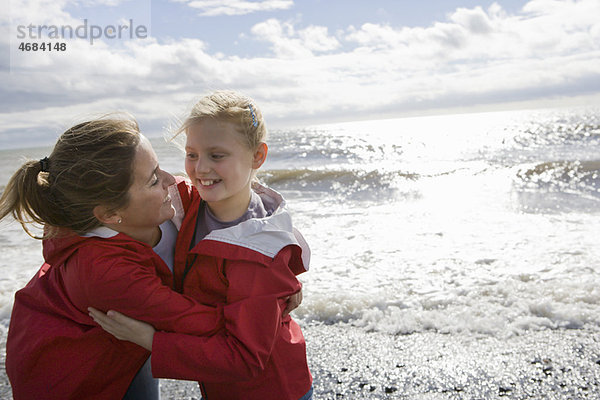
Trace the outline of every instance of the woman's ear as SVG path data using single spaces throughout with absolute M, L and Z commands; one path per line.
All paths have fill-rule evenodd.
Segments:
M 99 205 L 93 208 L 93 214 L 99 222 L 105 225 L 117 224 L 120 222 L 120 218 L 115 212 L 111 210 L 107 207 L 102 205 Z
M 254 169 L 259 169 L 265 161 L 267 156 L 268 151 L 268 147 L 266 143 L 262 142 L 258 145 L 256 152 L 255 150 L 253 158 L 252 167 Z

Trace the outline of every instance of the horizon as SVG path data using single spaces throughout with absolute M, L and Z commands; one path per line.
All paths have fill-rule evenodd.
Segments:
M 270 133 L 274 133 L 290 131 L 311 129 L 334 128 L 340 126 L 350 126 L 354 124 L 359 125 L 371 123 L 374 124 L 381 122 L 403 121 L 433 118 L 453 118 L 461 116 L 474 116 L 484 114 L 497 115 L 503 113 L 509 115 L 518 113 L 560 111 L 558 110 L 570 111 L 590 109 L 600 109 L 600 101 L 593 103 L 576 103 L 567 106 L 561 105 L 541 105 L 538 107 L 531 107 L 488 110 L 479 110 L 474 108 L 455 112 L 448 110 L 444 112 L 386 117 L 374 118 L 368 118 L 349 120 L 339 120 L 300 126 L 294 126 L 274 128 L 270 128 L 267 120 L 267 128 Z M 63 131 L 57 131 L 55 136 L 44 136 L 48 140 L 43 143 L 35 143 L 24 141 L 17 145 L 15 141 L 6 140 L 0 134 L 0 151 L 29 150 L 52 148 L 58 138 L 63 132 L 72 125 L 64 127 Z M 166 143 L 168 140 L 168 129 L 149 131 L 140 126 L 141 133 L 152 141 L 162 141 Z M 82 118 L 78 123 L 86 120 L 86 118 Z

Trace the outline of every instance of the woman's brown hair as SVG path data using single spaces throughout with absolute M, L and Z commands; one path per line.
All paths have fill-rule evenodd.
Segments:
M 60 136 L 50 156 L 42 160 L 27 160 L 11 177 L 0 199 L 0 220 L 11 213 L 30 236 L 35 237 L 28 228 L 29 223 L 45 226 L 44 238 L 54 237 L 60 228 L 67 228 L 79 234 L 83 234 L 101 225 L 92 212 L 97 205 L 103 205 L 114 211 L 128 204 L 128 190 L 133 180 L 133 162 L 140 139 L 139 127 L 135 120 L 105 118 L 81 123 L 69 129 Z

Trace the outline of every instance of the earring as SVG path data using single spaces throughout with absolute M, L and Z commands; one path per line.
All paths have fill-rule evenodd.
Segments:
M 119 218 L 118 223 L 119 224 L 121 224 L 122 220 L 123 219 Z

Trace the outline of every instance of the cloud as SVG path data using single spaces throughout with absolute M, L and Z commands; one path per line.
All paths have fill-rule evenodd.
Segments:
M 77 116 L 119 109 L 130 111 L 152 130 L 159 131 L 172 114 L 182 115 L 195 98 L 213 89 L 231 88 L 243 91 L 255 98 L 270 122 L 278 125 L 303 124 L 335 118 L 351 119 L 373 115 L 397 115 L 405 112 L 514 101 L 535 100 L 600 93 L 600 63 L 600 23 L 595 16 L 600 15 L 600 3 L 596 0 L 562 1 L 532 0 L 517 14 L 506 13 L 497 3 L 488 8 L 460 8 L 449 14 L 445 20 L 421 27 L 407 27 L 368 23 L 330 33 L 327 27 L 271 18 L 254 25 L 243 39 L 267 44 L 267 51 L 247 57 L 219 54 L 200 39 L 165 40 L 150 38 L 111 45 L 101 40 L 91 46 L 85 41 L 68 41 L 70 52 L 64 55 L 40 54 L 26 58 L 31 71 L 0 72 L 2 135 L 66 126 Z M 48 2 L 51 12 L 68 20 L 70 16 Z
M 600 15 L 600 3 L 593 0 L 570 1 L 534 0 L 524 6 L 524 15 L 511 16 L 503 12 L 499 5 L 495 4 L 486 12 L 479 7 L 472 9 L 459 8 L 447 18 L 449 22 L 438 22 L 429 27 L 403 28 L 396 28 L 384 25 L 366 24 L 357 29 L 353 28 L 349 29 L 346 39 L 364 47 L 393 51 L 400 55 L 422 60 L 433 56 L 436 63 L 447 63 L 460 61 L 462 63 L 486 61 L 492 63 L 496 60 L 519 59 L 526 63 L 528 59 L 575 53 L 594 52 L 600 48 L 592 33 L 597 31 L 600 22 L 590 15 Z
M 328 52 L 337 49 L 341 45 L 335 37 L 329 35 L 327 27 L 317 26 L 311 26 L 297 31 L 291 22 L 281 22 L 276 19 L 270 19 L 252 27 L 251 32 L 258 40 L 264 41 L 270 43 L 272 51 L 276 57 L 287 58 L 300 58 L 311 57 L 316 53 Z
M 0 13 L 0 25 L 4 34 L 0 35 L 0 44 L 6 44 L 10 43 L 10 39 L 13 35 L 17 25 L 28 25 L 33 23 L 41 25 L 46 24 L 72 24 L 77 21 L 64 10 L 70 0 L 20 0 L 17 8 L 15 1 L 7 0 L 3 0 L 5 10 L 10 12 Z
M 85 6 L 89 7 L 92 6 L 104 6 L 115 7 L 128 2 L 133 1 L 135 0 L 85 0 L 84 2 Z
M 248 14 L 256 12 L 284 10 L 291 8 L 294 4 L 292 0 L 271 0 L 255 1 L 233 0 L 197 0 L 185 1 L 189 7 L 199 10 L 199 16 L 219 16 L 223 15 L 228 16 Z
M 450 20 L 463 27 L 469 32 L 473 34 L 485 34 L 490 33 L 493 29 L 492 23 L 487 13 L 479 6 L 477 8 L 471 9 L 460 8 L 450 16 Z

